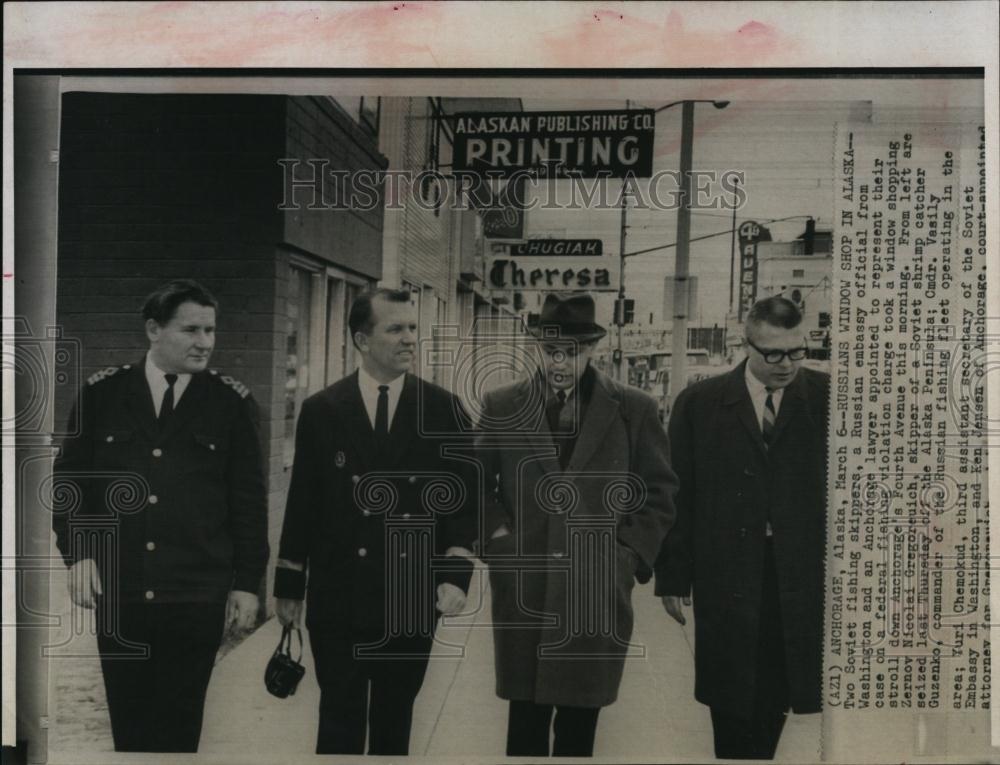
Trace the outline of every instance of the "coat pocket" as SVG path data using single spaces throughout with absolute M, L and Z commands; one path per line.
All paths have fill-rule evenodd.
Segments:
M 137 441 L 134 429 L 108 428 L 98 432 L 95 448 L 96 463 L 104 469 L 109 468 L 125 468 L 133 464 L 135 460 Z
M 629 546 L 616 539 L 617 563 L 617 569 L 619 576 L 623 578 L 630 588 L 634 585 L 641 561 L 639 555 Z
M 185 469 L 189 472 L 219 472 L 223 471 L 227 463 L 230 446 L 228 437 L 221 436 L 209 433 L 197 433 L 193 434 L 193 445 L 185 462 Z

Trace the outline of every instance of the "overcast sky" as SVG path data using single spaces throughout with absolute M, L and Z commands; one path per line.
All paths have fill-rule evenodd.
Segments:
M 746 174 L 747 204 L 737 213 L 738 221 L 812 215 L 821 227 L 832 227 L 834 206 L 834 150 L 837 126 L 859 121 L 905 124 L 913 120 L 950 122 L 974 119 L 983 112 L 982 80 L 813 80 L 723 81 L 660 87 L 652 94 L 649 82 L 629 105 L 655 108 L 683 97 L 731 101 L 721 111 L 706 103 L 695 106 L 694 169 L 710 171 L 740 170 Z M 620 210 L 535 210 L 528 213 L 526 235 L 530 237 L 602 238 L 605 252 L 617 256 L 619 249 Z M 731 243 L 729 234 L 691 244 L 690 273 L 699 277 L 699 304 L 704 323 L 723 322 L 728 303 Z M 647 322 L 651 311 L 656 322 L 662 318 L 663 277 L 673 273 L 674 249 L 628 258 L 625 282 L 629 296 L 636 299 L 636 315 Z M 629 210 L 626 253 L 676 241 L 676 211 Z M 678 105 L 656 115 L 653 171 L 678 169 L 681 111 Z M 625 100 L 524 98 L 525 110 L 624 109 Z M 692 238 L 731 229 L 732 210 L 701 210 L 692 212 Z M 804 219 L 771 225 L 775 241 L 793 239 L 804 231 Z M 580 86 L 580 92 L 606 92 L 607 87 Z M 601 301 L 604 312 L 611 312 L 606 301 Z

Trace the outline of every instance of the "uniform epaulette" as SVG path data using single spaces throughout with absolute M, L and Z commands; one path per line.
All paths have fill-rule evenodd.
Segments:
M 231 388 L 242 398 L 246 398 L 250 393 L 250 391 L 243 383 L 228 375 L 222 375 L 217 372 L 219 371 L 214 369 L 209 372 L 223 383 Z
M 93 385 L 102 380 L 112 376 L 121 370 L 127 370 L 131 368 L 131 364 L 118 367 L 108 367 L 93 374 L 87 380 L 87 385 Z

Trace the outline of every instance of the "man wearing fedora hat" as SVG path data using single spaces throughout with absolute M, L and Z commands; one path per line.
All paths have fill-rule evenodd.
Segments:
M 537 343 L 538 370 L 526 378 L 486 394 L 481 417 L 480 453 L 487 478 L 483 554 L 490 567 L 497 695 L 509 701 L 507 756 L 591 756 L 599 710 L 616 700 L 632 629 L 631 591 L 636 580 L 648 582 L 661 541 L 672 524 L 676 479 L 669 466 L 667 438 L 652 397 L 616 383 L 589 364 L 604 329 L 595 322 L 595 300 L 587 293 L 547 294 L 539 319 L 528 328 Z

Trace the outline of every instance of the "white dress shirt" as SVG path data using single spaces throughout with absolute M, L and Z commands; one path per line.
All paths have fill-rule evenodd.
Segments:
M 754 409 L 758 425 L 763 430 L 763 417 L 768 393 L 765 385 L 757 379 L 751 371 L 748 363 L 745 369 L 745 381 Z M 775 388 L 772 392 L 772 402 L 776 419 L 780 408 L 784 388 Z
M 375 425 L 379 392 L 379 385 L 388 385 L 388 414 L 387 427 L 391 430 L 393 420 L 402 390 L 405 378 L 405 373 L 400 375 L 389 383 L 382 383 L 378 381 L 369 374 L 363 368 L 359 368 L 358 382 L 362 398 L 373 429 Z
M 147 353 L 145 365 L 145 376 L 151 392 L 155 412 L 158 418 L 165 394 L 169 386 L 165 378 L 166 373 L 157 367 L 151 358 L 151 354 Z M 174 408 L 176 408 L 182 396 L 192 377 L 191 373 L 178 374 L 174 386 Z
M 550 390 L 551 394 L 550 398 L 556 398 L 559 390 L 562 390 L 565 396 L 564 401 L 568 403 L 570 401 L 576 387 L 575 385 L 564 389 L 557 389 L 551 386 L 550 385 Z

